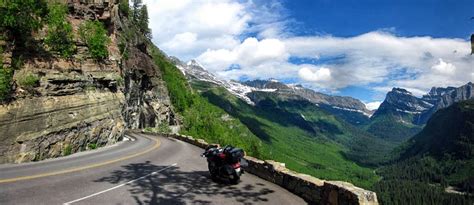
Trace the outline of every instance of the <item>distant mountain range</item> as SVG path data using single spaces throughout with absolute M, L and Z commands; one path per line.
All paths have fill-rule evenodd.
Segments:
M 374 114 L 374 118 L 381 115 L 390 114 L 401 116 L 402 117 L 408 115 L 412 116 L 411 121 L 406 123 L 412 123 L 417 125 L 421 125 L 426 123 L 433 113 L 442 108 L 448 107 L 449 106 L 456 102 L 474 98 L 474 91 L 473 84 L 470 82 L 458 88 L 454 87 L 441 88 L 433 87 L 430 92 L 420 98 L 415 96 L 407 90 L 400 88 L 393 88 L 386 96 L 386 98 L 379 108 Z
M 410 92 L 401 88 L 394 88 L 389 92 L 387 93 L 386 98 L 371 118 L 370 124 L 366 126 L 366 130 L 377 136 L 393 141 L 401 142 L 411 137 L 420 131 L 421 129 L 436 111 L 440 109 L 445 108 L 453 104 L 453 103 L 474 98 L 474 85 L 470 82 L 465 85 L 455 88 L 456 87 L 439 88 L 433 87 L 430 92 L 420 98 L 415 96 Z
M 357 125 L 369 123 L 369 119 L 373 112 L 367 109 L 364 103 L 357 99 L 345 96 L 334 96 L 325 94 L 306 88 L 301 85 L 291 84 L 285 84 L 274 79 L 264 80 L 255 80 L 243 82 L 229 81 L 221 79 L 209 72 L 201 65 L 196 61 L 192 60 L 186 63 L 180 61 L 176 58 L 172 58 L 172 59 L 180 70 L 191 80 L 196 80 L 209 82 L 223 87 L 233 94 L 251 105 L 255 105 L 255 103 L 252 99 L 252 92 L 273 92 L 283 97 L 291 99 L 296 99 L 301 98 L 309 101 L 332 114 L 337 116 L 352 124 Z
M 185 63 L 176 58 L 171 57 L 171 59 L 176 65 L 179 70 L 191 81 L 201 81 L 211 83 L 224 88 L 232 94 L 253 106 L 259 101 L 259 93 L 272 93 L 282 99 L 293 100 L 299 100 L 304 99 L 314 104 L 323 110 L 351 124 L 359 127 L 375 135 L 392 142 L 400 143 L 418 133 L 431 116 L 438 110 L 449 106 L 456 102 L 469 99 L 474 98 L 474 93 L 473 84 L 469 83 L 458 88 L 454 87 L 441 88 L 433 87 L 427 94 L 420 97 L 416 97 L 410 92 L 402 88 L 394 88 L 388 92 L 384 101 L 376 111 L 372 111 L 367 109 L 364 103 L 357 99 L 345 96 L 333 96 L 318 92 L 298 84 L 286 84 L 274 79 L 262 80 L 254 80 L 242 82 L 224 80 L 207 71 L 201 64 L 194 60 Z

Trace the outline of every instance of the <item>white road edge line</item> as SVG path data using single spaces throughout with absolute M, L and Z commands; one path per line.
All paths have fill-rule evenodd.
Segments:
M 177 163 L 174 163 L 174 164 L 159 170 L 146 175 L 130 181 L 116 186 L 99 192 L 83 197 L 75 200 L 63 203 L 63 205 L 68 205 L 96 196 L 110 191 L 132 183 L 136 181 L 140 180 L 151 175 L 154 175 L 167 169 L 177 166 Z

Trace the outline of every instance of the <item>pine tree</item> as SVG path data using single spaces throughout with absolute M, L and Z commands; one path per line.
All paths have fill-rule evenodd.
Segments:
M 140 15 L 140 10 L 142 6 L 142 0 L 132 0 L 132 8 L 133 20 L 134 22 L 138 22 Z
M 149 19 L 148 15 L 147 6 L 145 5 L 143 5 L 140 9 L 139 15 L 138 24 L 140 30 L 144 35 L 146 37 L 150 39 L 152 38 L 151 30 L 148 25 L 149 23 Z

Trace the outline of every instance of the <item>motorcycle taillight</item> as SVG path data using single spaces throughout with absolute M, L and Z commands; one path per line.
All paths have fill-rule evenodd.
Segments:
M 240 163 L 236 163 L 231 166 L 235 169 L 240 168 Z

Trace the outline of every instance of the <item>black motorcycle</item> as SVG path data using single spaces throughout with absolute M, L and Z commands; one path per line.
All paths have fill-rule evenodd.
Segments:
M 207 158 L 209 172 L 212 179 L 214 180 L 221 179 L 225 179 L 229 180 L 233 184 L 237 184 L 240 180 L 240 176 L 245 172 L 241 168 L 242 166 L 246 166 L 247 162 L 243 159 L 244 155 L 244 151 L 239 148 L 235 148 L 231 146 L 227 146 L 223 148 L 216 146 L 209 146 L 202 155 L 202 156 Z

